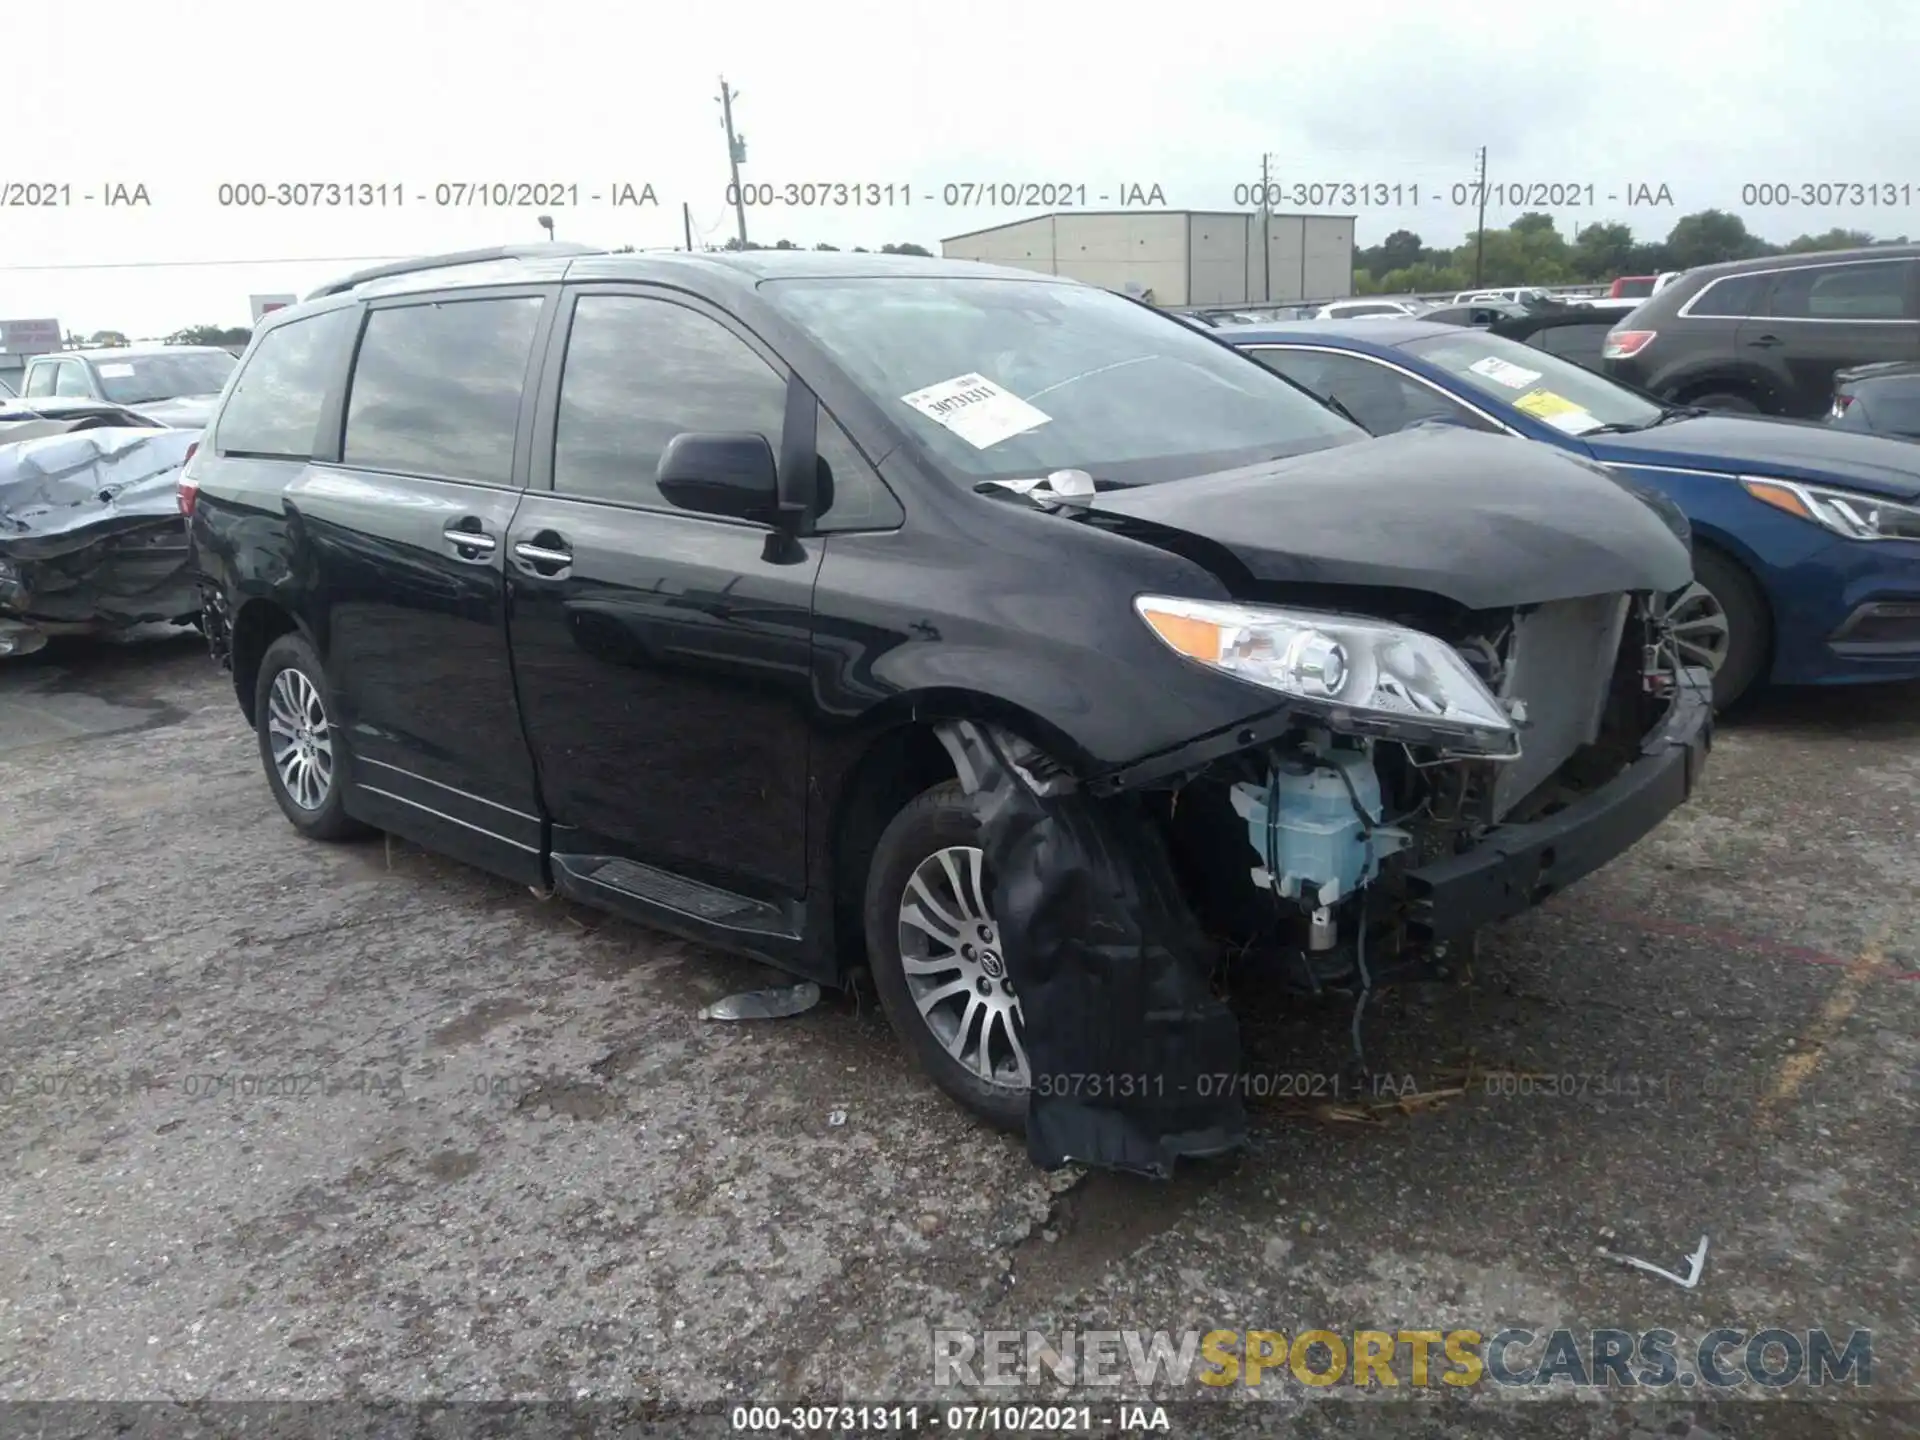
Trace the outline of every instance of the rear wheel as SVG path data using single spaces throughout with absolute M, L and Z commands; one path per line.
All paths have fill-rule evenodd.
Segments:
M 1760 407 L 1748 396 L 1732 391 L 1712 391 L 1688 398 L 1687 403 L 1710 410 L 1728 413 L 1760 414 Z
M 254 715 L 261 756 L 275 799 L 293 826 L 309 838 L 326 841 L 344 840 L 366 833 L 368 828 L 348 815 L 344 807 L 346 749 L 344 735 L 336 728 L 323 666 L 311 645 L 299 634 L 286 634 L 275 640 L 264 653 L 256 681 Z
M 986 906 L 984 865 L 976 807 L 957 781 L 947 781 L 922 793 L 902 809 L 881 835 L 868 876 L 864 917 L 869 960 L 878 996 L 895 1032 L 935 1084 L 963 1106 L 996 1126 L 1012 1130 L 1024 1128 L 1031 1077 L 1018 998 L 1007 975 L 997 927 Z
M 1769 614 L 1757 586 L 1739 564 L 1709 548 L 1699 548 L 1694 557 L 1695 581 L 1670 599 L 1668 617 L 1682 663 L 1706 668 L 1713 674 L 1713 699 L 1716 710 L 1727 711 L 1749 693 L 1763 670 L 1771 645 Z

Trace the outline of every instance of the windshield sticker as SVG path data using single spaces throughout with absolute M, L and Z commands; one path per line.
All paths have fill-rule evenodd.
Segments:
M 99 375 L 104 378 L 131 378 L 135 373 L 134 368 L 131 364 L 119 362 L 102 363 L 97 367 Z
M 1491 355 L 1469 366 L 1470 371 L 1513 389 L 1523 389 L 1542 378 L 1541 372 L 1532 371 Z
M 978 449 L 984 449 L 1050 422 L 1050 416 L 978 373 L 963 375 L 903 396 L 902 400 Z
M 1536 390 L 1514 401 L 1515 407 L 1538 418 L 1566 433 L 1578 435 L 1599 427 L 1603 423 L 1582 407 L 1560 395 L 1547 390 Z

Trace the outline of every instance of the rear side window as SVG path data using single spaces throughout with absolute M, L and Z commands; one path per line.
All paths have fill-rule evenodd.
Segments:
M 1911 270 L 1909 262 L 1881 262 L 1855 265 L 1811 268 L 1781 274 L 1771 297 L 1770 314 L 1777 318 L 1838 320 L 1857 319 L 1901 319 L 1907 314 L 1906 296 Z
M 656 484 L 657 467 L 669 441 L 684 432 L 745 432 L 763 435 L 778 455 L 784 426 L 787 380 L 718 320 L 685 306 L 642 296 L 586 295 L 577 300 L 560 381 L 552 487 L 562 494 L 655 507 L 668 507 Z
M 1729 276 L 1713 281 L 1686 307 L 1688 317 L 1735 318 L 1753 317 L 1762 314 L 1761 303 L 1772 276 L 1763 274 Z
M 337 374 L 360 311 L 350 306 L 279 325 L 263 335 L 239 374 L 217 420 L 215 446 L 217 453 L 310 459 L 327 393 Z
M 56 396 L 74 398 L 91 398 L 91 392 L 85 371 L 78 362 L 61 362 L 58 368 L 59 373 L 54 392 Z
M 350 388 L 342 456 L 347 465 L 418 475 L 504 485 L 510 483 L 517 424 L 542 299 L 532 296 L 467 299 L 372 310 L 361 340 Z

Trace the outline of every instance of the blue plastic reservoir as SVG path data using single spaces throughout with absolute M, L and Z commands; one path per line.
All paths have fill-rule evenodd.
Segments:
M 1358 750 L 1328 750 L 1311 762 L 1290 762 L 1273 770 L 1273 788 L 1244 782 L 1233 787 L 1232 804 L 1248 825 L 1250 843 L 1262 863 L 1254 870 L 1255 883 L 1270 886 L 1286 897 L 1304 899 L 1308 904 L 1329 905 L 1373 879 L 1378 870 L 1379 848 L 1370 841 L 1354 800 L 1365 808 L 1368 821 L 1377 825 L 1382 814 L 1380 788 L 1370 753 Z

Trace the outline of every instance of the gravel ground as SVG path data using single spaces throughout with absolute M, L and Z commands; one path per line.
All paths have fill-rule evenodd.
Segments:
M 0 1401 L 617 1399 L 654 1411 L 749 1400 L 1040 1399 L 1064 1392 L 935 1389 L 930 1330 L 1600 1328 L 1872 1330 L 1872 1383 L 1821 1392 L 1794 1385 L 1752 1406 L 1671 1389 L 1663 1401 L 1486 1386 L 1440 1410 L 1392 1391 L 1310 1390 L 1282 1374 L 1170 1410 L 1174 1425 L 1208 1433 L 1278 1406 L 1307 1433 L 1449 1432 L 1470 1405 L 1473 1434 L 1914 1434 L 1920 1067 L 1920 688 L 1781 695 L 1722 731 L 1699 799 L 1613 867 L 1486 938 L 1465 983 L 1392 995 L 1369 1020 L 1370 1058 L 1418 1101 L 1342 1109 L 1267 1093 L 1246 1154 L 1157 1183 L 1034 1171 L 1017 1141 L 984 1131 L 912 1075 L 871 1001 L 837 996 L 789 1021 L 728 1025 L 696 1019 L 701 1004 L 767 980 L 767 971 L 515 888 L 395 841 L 322 847 L 300 841 L 273 806 L 229 686 L 194 640 L 169 634 L 122 646 L 57 648 L 0 669 Z M 1294 1005 L 1248 1016 L 1256 1084 L 1342 1068 L 1347 1013 Z M 1703 1234 L 1711 1246 L 1697 1289 L 1608 1262 L 1599 1245 L 1679 1270 Z

